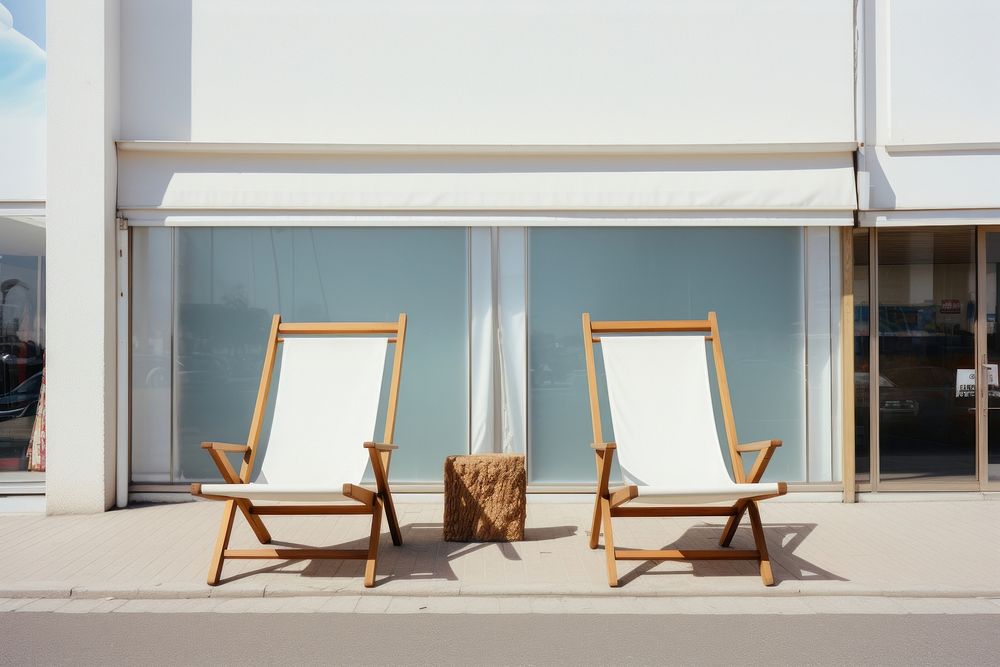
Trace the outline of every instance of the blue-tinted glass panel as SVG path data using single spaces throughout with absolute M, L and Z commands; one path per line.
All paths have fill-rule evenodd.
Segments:
M 778 437 L 786 443 L 774 456 L 765 479 L 796 481 L 805 478 L 805 388 L 802 232 L 797 228 L 535 228 L 529 235 L 529 472 L 534 482 L 591 482 L 595 475 L 580 314 L 588 311 L 596 319 L 702 319 L 712 309 L 718 314 L 738 433 L 742 442 Z M 614 438 L 601 377 L 604 439 Z M 720 441 L 726 446 L 719 415 Z
M 257 389 L 271 315 L 280 312 L 284 321 L 394 321 L 402 311 L 409 315 L 395 440 L 401 448 L 393 455 L 392 474 L 393 481 L 439 481 L 445 455 L 468 451 L 467 231 L 463 229 L 259 228 L 209 229 L 179 229 L 176 244 L 174 413 L 175 417 L 175 476 L 185 479 L 217 478 L 215 467 L 198 445 L 203 440 L 245 442 Z

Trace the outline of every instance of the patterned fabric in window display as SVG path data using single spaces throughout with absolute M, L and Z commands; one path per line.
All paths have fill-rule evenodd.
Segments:
M 35 419 L 28 449 L 28 471 L 44 472 L 46 464 L 46 429 L 45 422 L 46 408 L 46 375 L 43 367 L 40 391 Z

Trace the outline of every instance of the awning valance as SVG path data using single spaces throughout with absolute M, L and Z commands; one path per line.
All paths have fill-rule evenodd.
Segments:
M 859 215 L 860 227 L 915 227 L 938 226 L 969 226 L 986 225 L 991 226 L 1000 225 L 1000 209 L 952 209 L 948 210 L 892 210 L 864 211 Z
M 779 147 L 780 153 L 767 153 L 764 148 L 688 151 L 663 147 L 528 147 L 436 147 L 354 150 L 342 147 L 271 150 L 260 146 L 183 144 L 165 149 L 162 144 L 133 142 L 119 150 L 119 206 L 131 219 L 195 220 L 205 215 L 221 222 L 223 212 L 335 218 L 346 215 L 460 213 L 556 216 L 583 212 L 662 217 L 708 217 L 723 220 L 753 212 L 751 217 L 785 219 L 789 213 L 801 212 L 830 225 L 829 219 L 849 219 L 856 203 L 852 155 L 844 146 Z

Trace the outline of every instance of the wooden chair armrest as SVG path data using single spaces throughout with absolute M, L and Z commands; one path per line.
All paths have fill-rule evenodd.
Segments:
M 201 448 L 207 450 L 212 450 L 224 452 L 244 453 L 248 450 L 248 446 L 244 445 L 216 442 L 201 442 Z
M 393 444 L 378 443 L 372 442 L 366 442 L 362 445 L 367 449 L 373 449 L 380 452 L 386 452 L 398 449 L 398 446 Z
M 616 449 L 616 443 L 612 442 L 604 442 L 600 443 L 592 443 L 591 448 L 598 451 L 603 451 Z
M 767 448 L 774 448 L 782 446 L 782 441 L 779 439 L 769 439 L 771 440 L 766 440 L 737 445 L 737 452 L 745 452 L 758 451 Z
M 762 477 L 766 467 L 770 460 L 776 448 L 782 445 L 781 440 L 771 440 L 745 445 L 753 448 L 747 451 L 757 450 L 758 453 L 747 479 L 749 483 L 758 483 Z

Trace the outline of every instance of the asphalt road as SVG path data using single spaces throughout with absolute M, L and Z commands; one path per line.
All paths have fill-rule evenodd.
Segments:
M 75 614 L 12 612 L 0 614 L 0 663 L 16 665 L 210 664 L 215 665 L 281 664 L 682 664 L 739 665 L 756 664 L 985 665 L 1000 662 L 1000 616 L 948 615 L 762 615 L 758 616 L 520 615 L 315 614 L 131 613 Z

